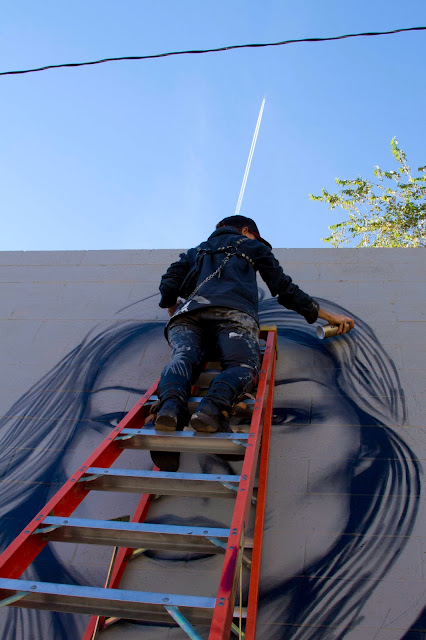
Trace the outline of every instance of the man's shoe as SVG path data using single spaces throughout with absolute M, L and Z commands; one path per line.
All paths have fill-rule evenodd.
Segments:
M 202 412 L 195 412 L 190 421 L 189 425 L 197 431 L 204 432 L 217 432 L 234 433 L 228 422 L 228 416 L 227 412 L 221 412 L 223 413 L 213 415 Z M 234 462 L 244 460 L 245 453 L 237 454 L 215 454 L 222 460 Z
M 165 401 L 163 405 L 156 416 L 155 425 L 155 429 L 162 431 L 175 431 L 176 429 L 181 430 L 187 424 L 189 416 L 186 409 L 174 399 L 170 399 Z
M 226 412 L 211 414 L 199 411 L 192 415 L 189 425 L 195 430 L 199 432 L 207 432 L 211 433 L 218 432 L 224 432 L 231 433 L 233 432 L 228 422 L 228 415 Z
M 178 420 L 178 416 L 175 412 L 166 410 L 161 410 L 157 415 L 155 422 L 155 429 L 162 431 L 175 431 L 177 427 Z
M 165 401 L 163 405 L 156 416 L 155 425 L 155 429 L 159 431 L 181 431 L 188 423 L 189 415 L 188 408 L 174 399 L 170 399 Z M 180 452 L 156 451 L 150 451 L 151 458 L 154 463 L 161 471 L 175 472 L 179 469 L 180 456 Z

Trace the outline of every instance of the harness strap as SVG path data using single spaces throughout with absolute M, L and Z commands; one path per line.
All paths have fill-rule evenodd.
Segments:
M 211 255 L 219 253 L 226 253 L 226 256 L 229 256 L 227 261 L 234 255 L 244 259 L 248 262 L 254 267 L 254 262 L 248 255 L 244 253 L 240 250 L 238 245 L 249 239 L 244 237 L 236 241 L 235 245 L 230 245 L 224 246 L 214 250 L 201 248 L 201 246 L 197 247 L 197 257 L 201 257 L 204 255 L 210 254 Z
M 235 255 L 246 260 L 254 267 L 254 263 L 249 256 L 239 250 L 237 246 L 249 238 L 243 237 L 237 241 L 235 245 L 229 245 L 225 247 L 220 247 L 215 250 L 203 249 L 200 245 L 197 249 L 197 255 L 196 260 L 198 261 L 202 259 L 204 255 L 220 253 L 225 253 L 225 255 L 217 269 L 202 281 L 187 298 L 187 301 L 193 298 L 198 292 L 202 286 L 217 275 L 220 279 L 222 270 L 231 257 Z

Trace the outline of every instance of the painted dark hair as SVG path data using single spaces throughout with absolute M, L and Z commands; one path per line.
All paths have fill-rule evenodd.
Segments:
M 359 318 L 355 317 L 356 329 L 351 333 L 333 340 L 321 341 L 316 338 L 311 328 L 292 312 L 277 307 L 275 301 L 269 299 L 260 301 L 260 321 L 266 324 L 278 324 L 278 334 L 325 354 L 335 366 L 335 385 L 340 395 L 351 407 L 357 416 L 360 424 L 361 444 L 357 459 L 352 461 L 349 516 L 346 526 L 326 555 L 299 575 L 278 586 L 262 589 L 261 604 L 272 607 L 268 622 L 272 623 L 269 637 L 273 640 L 338 640 L 344 637 L 347 631 L 359 623 L 362 608 L 380 581 L 395 562 L 405 545 L 415 523 L 420 497 L 420 468 L 416 456 L 396 432 L 406 421 L 406 410 L 404 394 L 395 365 L 386 353 L 372 330 Z M 317 299 L 320 305 L 336 313 L 348 314 L 347 310 L 326 300 Z M 363 472 L 357 473 L 358 462 L 369 458 L 373 459 Z M 279 601 L 286 602 L 285 610 L 280 609 Z M 386 424 L 396 425 L 396 429 L 389 428 Z
M 20 532 L 49 498 L 53 483 L 57 483 L 55 492 L 66 479 L 62 460 L 67 449 L 71 447 L 74 438 L 89 427 L 100 430 L 101 425 L 87 419 L 86 411 L 91 392 L 98 376 L 107 362 L 138 337 L 157 331 L 159 339 L 165 327 L 163 323 L 117 321 L 96 327 L 86 338 L 21 397 L 0 421 L 0 489 L 0 514 L 3 524 L 0 535 L 0 550 L 4 549 Z M 58 640 L 66 640 L 82 637 L 85 617 L 66 614 L 8 607 L 3 632 L 3 638 L 32 638 L 35 629 L 42 631 L 48 628 L 50 636 Z M 55 555 L 48 545 L 37 558 L 25 574 L 24 578 L 50 582 L 87 584 L 87 577 L 78 573 L 73 567 L 72 573 Z

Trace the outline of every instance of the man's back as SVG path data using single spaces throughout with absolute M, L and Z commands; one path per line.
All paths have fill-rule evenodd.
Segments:
M 247 313 L 258 320 L 258 296 L 256 278 L 257 270 L 273 296 L 279 295 L 279 303 L 302 314 L 310 324 L 317 319 L 318 306 L 312 298 L 298 288 L 284 272 L 268 246 L 254 238 L 247 237 L 239 230 L 231 226 L 219 227 L 205 242 L 198 247 L 190 249 L 186 254 L 181 254 L 179 261 L 172 264 L 162 278 L 160 289 L 162 296 L 160 307 L 173 307 L 179 296 L 188 300 L 177 309 L 176 314 L 191 312 L 210 305 L 231 308 Z

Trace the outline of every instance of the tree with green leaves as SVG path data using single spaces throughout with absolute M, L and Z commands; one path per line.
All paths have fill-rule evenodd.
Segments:
M 391 142 L 392 153 L 399 165 L 397 171 L 384 171 L 376 166 L 374 172 L 376 182 L 359 177 L 352 180 L 336 179 L 336 183 L 341 187 L 340 192 L 331 194 L 323 188 L 321 196 L 310 195 L 311 199 L 327 203 L 332 210 L 339 206 L 349 213 L 349 219 L 330 226 L 331 235 L 323 239 L 336 247 L 346 244 L 352 239 L 358 240 L 357 247 L 426 247 L 426 166 L 418 167 L 418 175 L 414 176 L 412 170 L 408 165 L 405 153 L 398 146 L 398 142 L 394 137 Z

